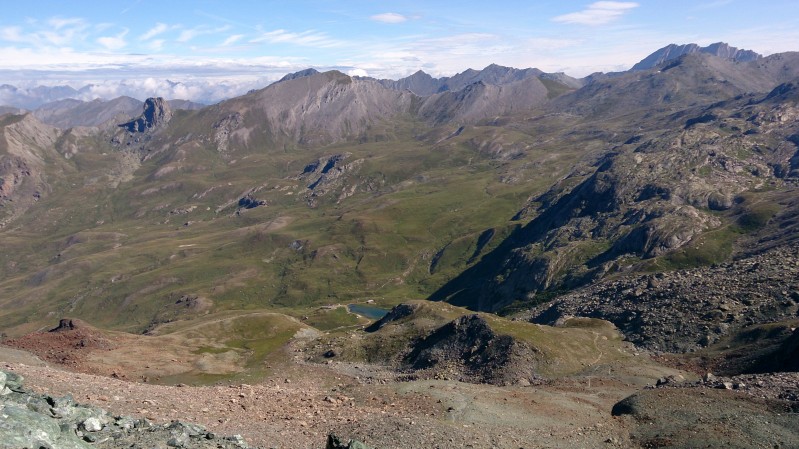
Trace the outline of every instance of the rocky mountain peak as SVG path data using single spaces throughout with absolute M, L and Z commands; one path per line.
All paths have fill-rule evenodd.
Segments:
M 160 127 L 168 123 L 171 119 L 173 114 L 167 101 L 161 97 L 149 98 L 145 101 L 142 114 L 137 118 L 129 122 L 118 125 L 130 132 L 143 132 L 150 129 Z
M 763 56 L 751 50 L 740 49 L 731 46 L 723 42 L 717 42 L 704 47 L 698 45 L 693 43 L 681 45 L 674 44 L 670 44 L 654 52 L 633 66 L 631 70 L 635 71 L 651 69 L 665 62 L 676 59 L 683 55 L 699 53 L 710 54 L 720 58 L 738 62 L 746 62 L 756 60 Z
M 315 75 L 321 73 L 317 70 L 312 68 L 308 68 L 297 72 L 290 73 L 281 78 L 278 82 L 281 82 L 301 78 L 310 76 Z

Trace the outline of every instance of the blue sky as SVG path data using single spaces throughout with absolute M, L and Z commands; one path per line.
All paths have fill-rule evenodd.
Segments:
M 120 84 L 154 89 L 179 83 L 185 96 L 198 95 L 189 88 L 215 85 L 221 97 L 277 79 L 286 73 L 309 67 L 396 79 L 421 69 L 435 76 L 451 75 L 469 68 L 482 68 L 491 63 L 583 76 L 595 71 L 624 70 L 656 49 L 671 43 L 698 43 L 704 45 L 720 41 L 766 54 L 799 49 L 799 0 L 747 1 L 742 0 L 596 1 L 401 1 L 292 0 L 284 1 L 93 1 L 34 1 L 5 3 L 0 21 L 0 84 L 69 84 L 76 88 L 91 82 L 107 88 L 106 97 Z

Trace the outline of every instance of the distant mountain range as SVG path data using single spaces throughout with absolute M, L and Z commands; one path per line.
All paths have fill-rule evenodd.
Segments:
M 471 84 L 480 82 L 491 85 L 503 85 L 531 78 L 536 78 L 553 80 L 572 88 L 579 88 L 584 82 L 563 74 L 547 74 L 536 68 L 518 69 L 491 64 L 482 70 L 469 69 L 463 72 L 450 77 L 434 78 L 421 70 L 407 77 L 396 80 L 381 79 L 377 81 L 384 86 L 396 90 L 408 90 L 420 96 L 426 96 L 447 91 L 458 91 Z
M 724 59 L 737 62 L 747 62 L 756 60 L 764 57 L 754 51 L 739 49 L 722 42 L 718 42 L 701 48 L 698 44 L 689 44 L 681 45 L 671 44 L 658 50 L 645 58 L 633 66 L 631 70 L 635 71 L 651 69 L 663 63 L 677 58 L 683 55 L 688 54 L 700 53 L 709 54 Z
M 42 105 L 33 111 L 33 115 L 44 123 L 63 129 L 79 126 L 98 126 L 108 123 L 117 123 L 132 116 L 137 115 L 142 109 L 144 102 L 126 96 L 122 96 L 108 101 L 97 99 L 88 102 L 72 99 L 64 99 Z M 194 110 L 201 109 L 204 105 L 185 100 L 169 100 L 171 109 L 179 109 Z
M 481 82 L 491 85 L 502 85 L 536 76 L 544 82 L 552 81 L 570 88 L 579 88 L 596 80 L 607 78 L 607 74 L 593 74 L 583 78 L 574 78 L 563 73 L 546 73 L 536 68 L 516 69 L 493 64 L 481 70 L 470 69 L 450 77 L 435 78 L 420 70 L 410 76 L 396 80 L 382 79 L 376 81 L 388 88 L 396 90 L 408 90 L 420 96 L 426 96 L 447 91 L 458 91 L 471 84 Z M 76 89 L 69 86 L 39 86 L 27 89 L 5 84 L 0 86 L 0 107 L 9 107 L 32 111 L 43 108 L 40 117 L 53 117 L 53 110 L 62 110 L 70 105 L 78 106 L 75 102 L 58 103 L 63 100 L 84 100 L 92 95 L 93 86 L 89 85 Z M 677 45 L 671 44 L 651 54 L 633 66 L 631 70 L 635 71 L 648 69 L 686 54 L 703 53 L 738 62 L 747 62 L 763 57 L 750 50 L 743 50 L 732 47 L 725 43 L 720 42 L 704 47 L 694 44 Z M 277 82 L 281 82 L 318 73 L 316 69 L 310 68 L 305 70 L 288 74 Z M 102 99 L 101 101 L 115 100 L 116 104 L 109 107 L 108 113 L 130 100 Z M 197 103 L 189 103 L 176 108 L 189 109 L 200 107 Z M 97 108 L 94 104 L 83 108 Z M 60 119 L 53 118 L 53 124 Z

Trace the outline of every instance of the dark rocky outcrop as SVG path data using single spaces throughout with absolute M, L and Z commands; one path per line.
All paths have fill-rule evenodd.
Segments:
M 483 317 L 475 314 L 460 317 L 437 329 L 413 344 L 409 353 L 404 356 L 403 362 L 407 368 L 419 376 L 426 376 L 458 379 L 462 381 L 503 385 L 533 380 L 536 363 L 533 356 L 534 349 L 510 336 L 497 334 Z
M 337 436 L 329 433 L 325 449 L 371 449 L 370 447 L 359 441 L 355 440 L 348 440 L 346 443 Z
M 173 114 L 167 101 L 160 97 L 156 98 L 149 98 L 144 102 L 142 114 L 137 118 L 129 122 L 118 125 L 119 127 L 123 128 L 132 133 L 141 133 L 152 129 L 161 127 L 167 124 L 171 119 Z
M 166 150 L 169 146 L 162 146 L 156 149 L 153 145 L 153 141 L 167 126 L 173 116 L 169 103 L 162 98 L 149 98 L 144 102 L 142 115 L 132 120 L 118 125 L 109 142 L 115 147 L 122 150 L 128 155 L 134 155 L 139 161 L 135 162 L 131 160 L 126 163 L 125 168 L 129 170 L 135 170 L 139 163 L 152 158 Z
M 799 329 L 794 328 L 790 337 L 787 338 L 778 349 L 769 359 L 775 362 L 776 368 L 774 371 L 786 371 L 799 372 Z
M 415 311 L 419 309 L 419 304 L 413 303 L 403 303 L 394 307 L 382 318 L 376 321 L 364 329 L 368 332 L 374 332 L 382 328 L 388 324 L 402 319 L 411 316 Z
M 264 200 L 260 200 L 256 198 L 252 193 L 249 193 L 243 197 L 239 199 L 238 203 L 238 207 L 242 209 L 250 209 L 255 208 L 260 206 L 264 206 L 268 203 Z
M 58 326 L 50 330 L 50 332 L 58 332 L 72 330 L 76 329 L 77 325 L 75 320 L 70 319 L 66 318 L 62 318 L 59 322 Z
M 338 193 L 337 201 L 340 201 L 354 194 L 359 190 L 373 190 L 377 187 L 369 180 L 363 183 L 357 177 L 353 176 L 365 160 L 359 159 L 348 162 L 344 161 L 351 156 L 349 152 L 324 156 L 306 165 L 303 171 L 295 178 L 306 183 L 307 190 L 304 195 L 307 204 L 311 207 L 317 207 L 321 198 L 334 193 Z

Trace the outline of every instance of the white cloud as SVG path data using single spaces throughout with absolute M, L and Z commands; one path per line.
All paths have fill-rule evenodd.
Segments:
M 147 47 L 153 51 L 160 51 L 163 47 L 165 43 L 165 39 L 154 39 L 147 44 Z
M 227 46 L 232 44 L 242 39 L 245 36 L 242 34 L 235 34 L 237 35 L 232 35 L 227 38 L 221 45 L 223 46 Z
M 289 57 L 221 58 L 183 57 L 171 54 L 127 54 L 107 52 L 80 53 L 72 49 L 50 47 L 33 49 L 29 48 L 0 47 L 0 78 L 4 82 L 27 90 L 19 93 L 33 92 L 36 86 L 68 85 L 78 89 L 88 85 L 76 99 L 91 100 L 95 98 L 110 99 L 124 95 L 142 100 L 151 96 L 161 96 L 171 99 L 186 99 L 207 104 L 244 94 L 253 89 L 260 89 L 289 73 L 310 67 L 307 60 Z M 0 96 L 0 103 L 14 104 L 11 100 Z M 319 68 L 327 70 L 340 67 Z
M 52 27 L 57 30 L 67 27 L 73 28 L 76 27 L 85 27 L 86 23 L 83 19 L 79 18 L 67 18 L 53 17 L 46 22 Z
M 99 23 L 94 25 L 93 28 L 98 32 L 102 32 L 106 30 L 114 27 L 114 23 L 104 22 L 103 23 Z
M 179 81 L 174 81 L 166 77 L 145 77 L 121 79 L 98 79 L 86 80 L 83 84 L 61 80 L 46 81 L 37 83 L 27 83 L 13 82 L 18 87 L 14 92 L 0 89 L 0 104 L 15 105 L 24 105 L 28 107 L 36 107 L 40 104 L 58 99 L 71 98 L 86 101 L 97 99 L 109 100 L 121 96 L 128 96 L 142 100 L 151 97 L 163 97 L 169 99 L 184 99 L 206 104 L 211 104 L 243 94 L 253 89 L 260 89 L 271 83 L 289 71 L 272 67 L 269 71 L 269 76 L 265 76 L 261 73 L 247 76 L 233 76 L 218 74 L 212 77 L 200 79 L 189 78 Z M 49 97 L 41 97 L 40 85 L 50 86 L 65 85 L 81 88 L 79 92 L 68 96 L 56 98 Z M 294 67 L 291 71 L 300 70 Z
M 128 33 L 128 29 L 126 29 L 115 36 L 106 36 L 98 38 L 97 42 L 104 47 L 109 50 L 118 50 L 125 47 L 127 43 L 124 38 Z
M 7 27 L 0 28 L 0 39 L 10 42 L 19 43 L 27 41 L 23 35 L 21 27 L 17 26 L 11 26 Z
M 712 9 L 726 6 L 732 3 L 733 0 L 716 0 L 711 2 L 701 3 L 697 4 L 693 9 L 697 10 Z
M 367 71 L 363 69 L 359 68 L 355 68 L 348 71 L 347 70 L 347 75 L 351 76 L 368 77 L 369 75 Z
M 193 39 L 198 36 L 203 35 L 220 33 L 228 30 L 231 27 L 228 25 L 216 28 L 212 28 L 205 26 L 201 25 L 190 29 L 183 30 L 177 39 L 178 42 L 185 43 Z
M 139 38 L 142 40 L 148 40 L 152 38 L 169 30 L 169 26 L 163 23 L 158 22 L 154 27 L 150 29 Z
M 58 46 L 72 46 L 78 44 L 86 39 L 89 25 L 85 20 L 78 18 L 52 18 L 43 23 L 33 20 L 26 21 L 26 28 L 17 25 L 0 28 L 0 39 L 18 44 L 25 44 L 37 47 L 41 47 L 53 45 Z
M 386 23 L 399 23 L 407 21 L 409 19 L 405 16 L 397 13 L 389 12 L 388 13 L 384 13 L 370 16 L 370 19 L 376 21 Z
M 321 48 L 328 48 L 340 46 L 345 42 L 329 37 L 327 34 L 311 30 L 299 33 L 291 32 L 281 29 L 276 30 L 264 33 L 260 36 L 250 41 L 251 43 L 266 42 L 275 44 L 278 43 L 284 43 L 302 46 L 307 46 Z
M 490 56 L 505 52 L 512 48 L 510 44 L 506 43 L 501 37 L 493 34 L 485 33 L 462 33 L 464 34 L 453 35 L 440 38 L 418 40 L 412 44 L 415 53 L 423 52 L 446 53 L 460 57 L 469 56 L 485 55 Z
M 84 31 L 87 27 L 84 25 L 79 25 L 72 27 L 66 27 L 62 29 L 58 29 L 57 32 L 47 31 L 35 34 L 37 40 L 42 41 L 56 45 L 68 45 L 72 44 L 76 41 L 84 39 L 85 35 Z
M 557 49 L 561 49 L 581 45 L 585 43 L 583 40 L 579 39 L 557 38 L 531 38 L 526 40 L 527 45 L 539 49 L 544 49 L 549 51 Z
M 189 41 L 195 37 L 200 34 L 200 32 L 198 28 L 192 28 L 194 29 L 190 29 L 184 30 L 182 31 L 177 39 L 178 42 L 184 42 L 184 43 Z
M 598 1 L 587 6 L 587 8 L 581 11 L 562 15 L 552 18 L 552 21 L 561 23 L 572 24 L 590 25 L 593 26 L 606 24 L 618 19 L 629 11 L 639 6 L 639 4 L 635 2 L 603 1 Z

